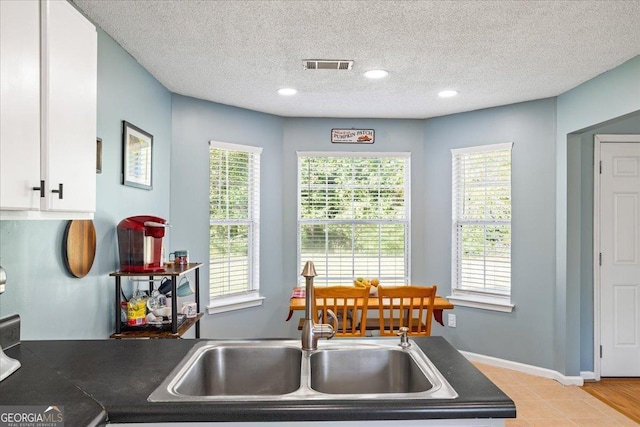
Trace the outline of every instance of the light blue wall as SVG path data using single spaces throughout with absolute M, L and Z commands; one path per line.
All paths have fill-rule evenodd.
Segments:
M 182 96 L 173 95 L 173 128 L 171 194 L 171 249 L 189 249 L 191 261 L 204 262 L 201 271 L 201 292 L 203 305 L 208 301 L 209 199 L 209 140 L 263 147 L 261 166 L 261 200 L 260 271 L 261 293 L 265 298 L 262 306 L 214 315 L 206 315 L 201 321 L 201 337 L 217 338 L 289 337 L 291 333 L 291 324 L 283 322 L 288 310 L 288 300 L 293 284 L 282 280 L 283 254 L 287 254 L 282 245 L 283 225 L 282 180 L 283 154 L 282 145 L 283 119 L 275 116 Z
M 169 179 L 171 131 L 171 97 L 169 92 L 105 33 L 98 29 L 98 77 L 97 136 L 103 139 L 103 173 L 97 175 L 97 210 L 95 217 L 98 244 L 94 265 L 86 277 L 78 279 L 67 273 L 62 257 L 63 236 L 67 221 L 0 221 L 0 263 L 7 271 L 8 281 L 6 291 L 0 298 L 0 318 L 15 313 L 21 314 L 21 339 L 68 339 L 107 338 L 113 331 L 114 280 L 107 275 L 117 268 L 115 225 L 126 216 L 151 213 L 163 217 L 169 217 Z M 121 159 L 121 120 L 126 120 L 154 135 L 154 191 L 146 191 L 120 185 Z
M 575 224 L 575 212 L 570 212 L 568 201 L 570 192 L 578 190 L 569 186 L 569 162 L 568 154 L 569 146 L 580 142 L 580 133 L 614 119 L 640 110 L 640 55 L 615 68 L 557 97 L 556 166 L 555 210 L 556 220 L 556 285 L 554 302 L 555 336 L 553 346 L 555 350 L 553 369 L 569 375 L 578 375 L 580 371 L 581 326 L 581 310 L 580 255 L 579 225 Z
M 456 306 L 457 328 L 445 328 L 443 333 L 453 345 L 459 349 L 548 368 L 553 364 L 553 312 L 551 303 L 554 289 L 554 157 L 555 135 L 555 99 L 535 101 L 426 120 L 424 164 L 427 185 L 424 201 L 426 208 L 425 263 L 429 281 L 439 283 L 441 295 L 451 295 L 451 149 L 471 146 L 513 142 L 512 161 L 512 302 L 516 305 L 512 314 Z

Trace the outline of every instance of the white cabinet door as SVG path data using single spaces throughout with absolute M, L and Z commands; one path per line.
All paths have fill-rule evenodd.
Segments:
M 0 210 L 40 210 L 40 191 L 32 188 L 40 186 L 40 36 L 39 1 L 9 1 L 1 0 L 0 5 L 0 184 Z
M 42 19 L 43 31 L 42 47 L 43 87 L 43 107 L 42 174 L 46 179 L 47 190 L 43 209 L 53 211 L 95 212 L 96 199 L 96 136 L 97 68 L 97 35 L 95 27 L 66 1 L 43 1 Z

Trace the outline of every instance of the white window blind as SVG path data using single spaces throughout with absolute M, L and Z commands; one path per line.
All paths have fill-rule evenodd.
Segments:
M 377 276 L 382 284 L 393 285 L 407 284 L 409 280 L 410 188 L 410 158 L 408 153 L 320 153 L 300 152 L 298 156 L 298 266 L 300 272 L 306 261 L 313 261 L 318 275 L 313 282 L 317 285 L 348 285 L 357 277 L 373 278 Z M 298 284 L 304 283 L 302 277 Z
M 257 293 L 259 288 L 259 243 L 260 181 L 260 148 L 210 141 L 210 150 L 210 297 L 212 301 L 218 299 Z
M 452 150 L 453 170 L 453 179 L 452 210 L 453 214 L 452 259 L 452 286 L 454 295 L 463 293 L 504 297 L 510 297 L 511 288 L 511 143 Z

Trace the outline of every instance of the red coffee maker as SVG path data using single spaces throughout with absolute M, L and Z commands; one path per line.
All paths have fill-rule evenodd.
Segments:
M 149 272 L 160 271 L 164 269 L 162 262 L 162 253 L 163 245 L 162 240 L 165 234 L 165 229 L 170 226 L 165 219 L 154 216 L 143 215 L 125 218 L 118 224 L 117 229 L 120 263 L 120 272 Z

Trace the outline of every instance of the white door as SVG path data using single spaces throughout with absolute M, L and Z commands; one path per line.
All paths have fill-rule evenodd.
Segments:
M 599 219 L 600 217 L 600 248 L 601 256 L 600 279 L 601 376 L 640 376 L 640 135 L 627 135 L 625 139 L 618 135 L 607 138 L 603 134 L 601 141 L 614 140 L 629 140 L 629 142 L 604 142 L 599 144 L 601 165 Z

